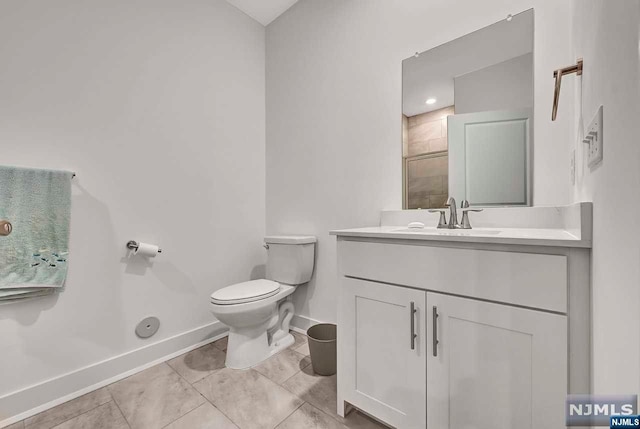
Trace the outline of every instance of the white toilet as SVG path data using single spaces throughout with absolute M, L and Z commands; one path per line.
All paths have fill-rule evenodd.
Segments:
M 314 256 L 316 237 L 310 236 L 269 236 L 264 239 L 268 254 L 266 279 L 255 280 L 236 284 L 218 290 L 211 295 L 211 308 L 215 317 L 230 328 L 226 358 L 226 367 L 236 369 L 244 369 L 254 366 L 274 354 L 294 343 L 294 338 L 289 332 L 289 324 L 294 314 L 294 305 L 285 298 L 293 293 L 297 285 L 307 283 L 312 275 L 314 264 Z

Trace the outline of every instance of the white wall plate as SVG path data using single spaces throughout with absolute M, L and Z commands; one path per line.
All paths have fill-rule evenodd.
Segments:
M 588 166 L 591 167 L 602 161 L 603 157 L 603 106 L 601 105 L 586 131 L 583 139 L 583 143 L 587 144 L 588 162 Z

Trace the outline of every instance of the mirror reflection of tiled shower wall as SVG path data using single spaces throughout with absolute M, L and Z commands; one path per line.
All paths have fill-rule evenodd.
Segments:
M 410 209 L 443 207 L 448 195 L 448 167 L 447 144 L 447 116 L 454 113 L 453 105 L 442 109 L 410 117 L 403 117 L 403 154 L 405 165 L 405 208 Z
M 448 190 L 448 157 L 445 152 L 435 156 L 429 156 L 407 159 L 407 209 L 421 209 L 443 207 L 447 198 Z

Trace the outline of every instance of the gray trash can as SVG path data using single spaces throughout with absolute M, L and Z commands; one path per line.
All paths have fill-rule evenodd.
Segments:
M 314 372 L 320 375 L 329 376 L 336 373 L 336 330 L 337 328 L 335 324 L 317 324 L 308 329 L 307 332 L 311 361 Z

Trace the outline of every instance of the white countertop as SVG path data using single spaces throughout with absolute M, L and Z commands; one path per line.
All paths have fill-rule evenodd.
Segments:
M 422 229 L 409 229 L 405 226 L 379 226 L 373 227 L 338 230 L 334 230 L 329 233 L 340 237 L 354 237 L 411 240 L 501 244 L 526 245 L 562 247 L 568 247 L 591 248 L 591 240 L 581 238 L 563 229 L 549 228 L 474 228 L 469 230 L 459 229 L 439 229 L 432 227 L 426 227 Z

